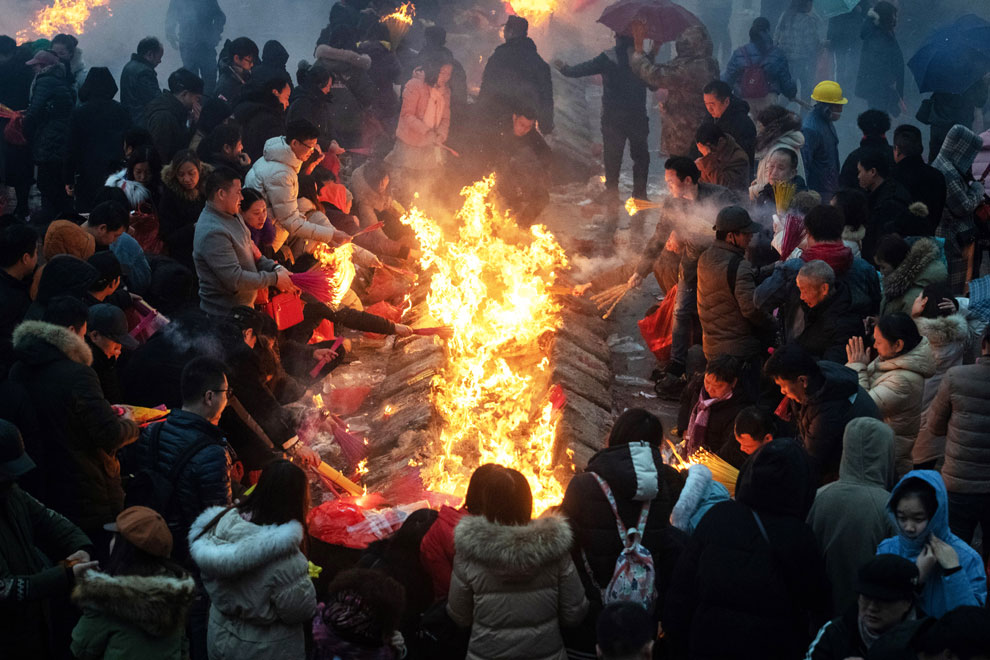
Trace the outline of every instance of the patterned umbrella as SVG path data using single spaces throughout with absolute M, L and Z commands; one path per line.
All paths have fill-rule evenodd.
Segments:
M 686 28 L 701 23 L 700 19 L 683 7 L 668 0 L 621 0 L 604 10 L 598 21 L 618 34 L 629 34 L 630 25 L 635 21 L 642 21 L 647 25 L 646 37 L 657 43 L 664 43 L 676 40 Z

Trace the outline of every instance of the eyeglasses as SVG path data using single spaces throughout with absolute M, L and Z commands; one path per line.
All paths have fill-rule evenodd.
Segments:
M 214 389 L 208 390 L 206 391 L 217 393 L 226 393 L 228 397 L 232 396 L 233 390 L 233 388 L 229 387 L 225 389 Z

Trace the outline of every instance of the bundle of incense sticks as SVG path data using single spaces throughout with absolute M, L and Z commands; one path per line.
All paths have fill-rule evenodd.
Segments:
M 605 319 L 609 318 L 619 302 L 630 290 L 630 288 L 627 283 L 622 283 L 592 296 L 591 299 L 600 311 L 607 308 L 607 310 L 601 318 Z
M 690 456 L 690 463 L 705 465 L 711 472 L 714 480 L 722 484 L 729 492 L 734 497 L 736 482 L 738 478 L 739 470 L 721 458 L 703 448 L 699 448 Z
M 641 211 L 647 210 L 656 209 L 661 207 L 661 202 L 633 198 L 629 198 L 625 204 L 625 209 L 630 216 L 632 216 Z

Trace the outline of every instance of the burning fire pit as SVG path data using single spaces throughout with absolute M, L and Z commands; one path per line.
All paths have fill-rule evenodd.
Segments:
M 380 348 L 339 369 L 330 380 L 337 385 L 358 382 L 372 386 L 372 394 L 360 411 L 346 420 L 353 431 L 368 437 L 369 461 L 343 469 L 372 491 L 383 492 L 391 503 L 399 504 L 429 497 L 434 502 L 461 500 L 473 469 L 491 461 L 519 469 L 530 482 L 537 512 L 559 503 L 572 472 L 602 446 L 612 419 L 606 326 L 591 302 L 571 298 L 555 283 L 568 261 L 556 238 L 540 226 L 523 232 L 510 217 L 499 215 L 486 200 L 494 181 L 490 178 L 464 190 L 464 204 L 448 229 L 414 208 L 403 220 L 415 232 L 424 253 L 421 262 L 426 275 L 411 295 L 411 308 L 402 321 L 415 327 L 445 325 L 455 332 L 449 341 L 420 336 L 384 341 Z

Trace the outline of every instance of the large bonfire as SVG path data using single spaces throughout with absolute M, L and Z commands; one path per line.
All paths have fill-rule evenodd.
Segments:
M 413 228 L 423 250 L 422 267 L 433 274 L 427 304 L 431 315 L 455 331 L 447 346 L 447 367 L 433 379 L 431 399 L 442 421 L 437 445 L 421 468 L 421 477 L 428 490 L 463 497 L 472 470 L 483 463 L 496 463 L 516 468 L 525 474 L 533 492 L 535 511 L 541 511 L 561 501 L 565 485 L 559 480 L 554 449 L 555 428 L 554 407 L 547 399 L 549 361 L 539 341 L 561 326 L 561 308 L 551 294 L 556 270 L 566 265 L 564 252 L 553 236 L 540 225 L 522 233 L 511 218 L 496 211 L 488 200 L 494 181 L 492 176 L 463 190 L 464 204 L 454 217 L 456 227 L 448 235 L 440 225 L 415 208 L 402 219 Z

